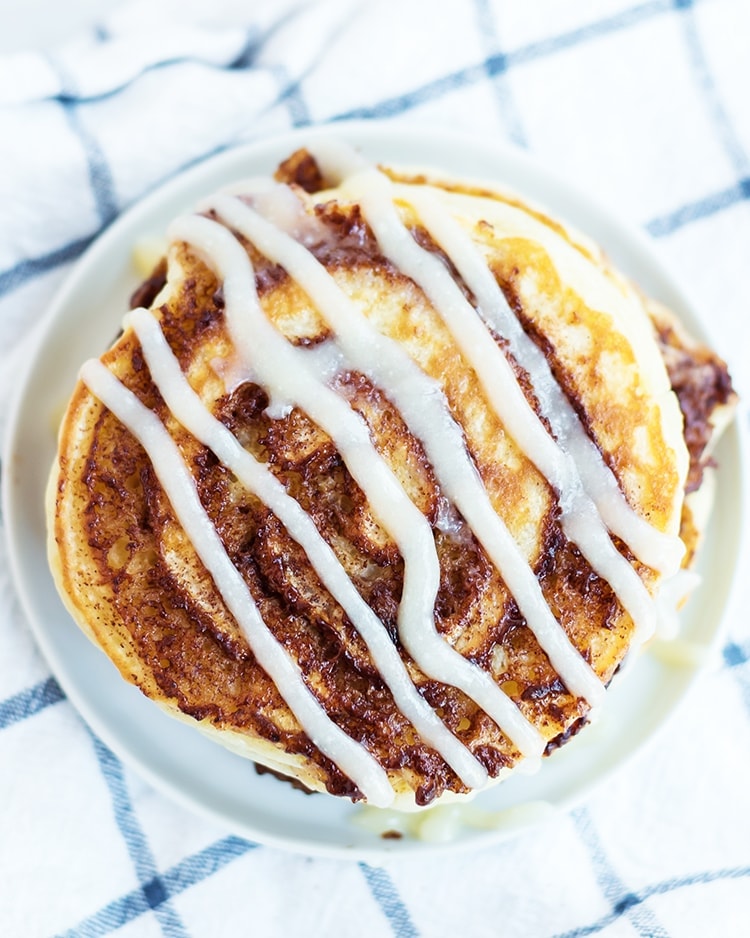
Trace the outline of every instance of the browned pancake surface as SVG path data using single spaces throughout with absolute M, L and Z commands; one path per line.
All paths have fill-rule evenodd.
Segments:
M 145 453 L 118 421 L 79 384 L 61 430 L 59 466 L 52 484 L 52 562 L 64 596 L 79 623 L 105 649 L 125 677 L 166 707 L 193 718 L 263 763 L 289 760 L 306 785 L 357 798 L 355 785 L 312 745 L 254 656 L 178 523 Z M 445 791 L 465 791 L 453 772 L 419 737 L 395 705 L 358 634 L 280 522 L 171 417 L 154 386 L 134 335 L 128 330 L 103 359 L 130 389 L 162 418 L 181 448 L 204 504 L 232 561 L 246 581 L 268 627 L 298 663 L 307 683 L 338 725 L 364 745 L 388 771 L 397 789 L 412 792 L 417 805 L 428 804 Z M 610 589 L 563 534 L 553 491 L 509 438 L 477 388 L 477 379 L 419 289 L 383 258 L 357 207 L 328 202 L 314 209 L 329 234 L 311 250 L 382 332 L 398 340 L 427 373 L 439 379 L 496 508 L 527 555 L 555 617 L 605 683 L 611 679 L 627 650 L 633 626 Z M 215 363 L 232 355 L 224 327 L 222 287 L 206 267 L 183 246 L 170 259 L 170 290 L 157 297 L 156 312 L 168 341 L 202 400 L 256 458 L 267 465 L 308 513 L 398 647 L 397 616 L 404 564 L 328 436 L 297 408 L 284 418 L 269 418 L 264 389 L 249 381 L 226 393 Z M 422 449 L 384 393 L 357 372 L 339 375 L 336 388 L 368 422 L 375 445 L 433 527 L 442 580 L 435 608 L 436 628 L 457 650 L 486 669 L 553 746 L 580 728 L 588 706 L 568 692 L 530 632 L 500 576 L 460 516 L 450 514 Z M 655 468 L 637 475 L 637 498 L 642 509 L 662 529 L 673 523 L 678 473 L 655 406 L 634 410 L 639 383 L 602 386 L 601 361 L 622 361 L 637 373 L 637 351 L 610 327 L 610 321 L 564 284 L 543 250 L 527 239 L 501 237 L 490 227 L 483 235 L 499 283 L 626 490 L 636 488 L 632 436 L 647 431 Z M 732 394 L 723 363 L 705 349 L 688 345 L 664 325 L 661 332 L 692 438 L 708 441 L 708 422 L 718 403 L 727 404 Z M 517 760 L 519 754 L 493 721 L 460 691 L 425 677 L 401 649 L 415 683 L 450 728 L 494 776 Z M 313 347 L 330 333 L 303 293 L 284 272 L 247 246 L 256 268 L 256 284 L 266 313 L 293 343 Z M 282 168 L 282 177 L 312 193 L 324 183 L 304 154 Z M 691 445 L 692 480 L 703 459 L 703 446 Z M 151 299 L 163 281 L 159 272 L 137 299 Z M 531 406 L 537 405 L 525 375 L 515 367 Z M 584 354 L 586 335 L 596 339 L 596 354 Z M 434 251 L 428 236 L 415 226 L 417 239 Z M 648 583 L 653 574 L 636 564 Z M 580 328 L 582 343 L 569 339 Z

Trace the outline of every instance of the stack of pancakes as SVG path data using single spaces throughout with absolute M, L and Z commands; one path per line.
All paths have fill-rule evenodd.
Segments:
M 724 364 L 614 270 L 596 246 L 516 197 L 434 173 L 368 167 L 353 153 L 314 149 L 293 154 L 268 181 L 253 180 L 200 205 L 200 215 L 173 225 L 167 257 L 133 300 L 139 310 L 101 361 L 118 384 L 111 399 L 100 370 L 86 366 L 63 420 L 48 496 L 50 563 L 62 596 L 80 627 L 147 696 L 232 749 L 312 790 L 408 808 L 482 789 L 523 761 L 554 750 L 579 730 L 627 655 L 654 632 L 660 590 L 693 559 L 705 523 L 711 448 L 731 412 L 734 397 Z M 211 441 L 229 435 L 294 517 L 306 516 L 305 538 L 263 493 Z M 154 372 L 158 355 L 181 371 L 180 393 L 214 436 L 196 432 Z M 404 693 L 435 734 L 416 724 Z M 179 472 L 157 455 L 166 448 L 179 460 Z M 207 534 L 197 540 L 187 515 Z M 211 565 L 219 554 L 227 579 Z

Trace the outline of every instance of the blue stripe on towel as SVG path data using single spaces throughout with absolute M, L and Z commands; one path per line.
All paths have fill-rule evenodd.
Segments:
M 231 835 L 182 860 L 163 875 L 162 880 L 167 887 L 170 895 L 175 895 L 213 875 L 230 862 L 243 856 L 260 845 L 235 835 Z
M 59 934 L 56 938 L 98 938 L 116 930 L 147 912 L 149 908 L 142 890 L 138 889 L 109 903 L 95 914 L 84 920 L 74 927 Z
M 611 903 L 613 914 L 620 916 L 628 913 L 634 931 L 643 938 L 669 938 L 669 934 L 649 909 L 645 908 L 633 893 L 627 891 L 624 884 L 618 876 L 607 858 L 606 853 L 587 809 L 581 808 L 573 811 L 572 816 L 579 834 L 589 852 L 595 877 L 606 899 Z
M 586 925 L 561 933 L 556 934 L 550 938 L 580 938 L 600 932 L 616 921 L 624 914 L 654 896 L 667 894 L 683 888 L 699 885 L 707 885 L 715 882 L 750 878 L 750 866 L 745 866 L 703 872 L 683 877 L 663 881 L 634 893 L 626 893 L 615 906 L 612 912 Z
M 236 859 L 244 855 L 257 846 L 251 842 L 235 836 L 229 836 L 184 859 L 157 878 L 160 885 L 158 892 L 161 902 L 178 895 L 190 887 L 206 879 Z M 156 906 L 150 905 L 143 886 L 111 902 L 64 934 L 61 938 L 98 938 L 138 918 Z M 148 883 L 152 902 L 156 897 L 157 889 Z M 162 925 L 165 934 L 172 936 Z
M 715 129 L 716 135 L 739 179 L 735 184 L 717 192 L 709 193 L 662 216 L 651 220 L 645 227 L 654 237 L 663 237 L 693 222 L 709 217 L 750 198 L 750 159 L 744 149 L 721 98 L 704 52 L 694 13 L 695 0 L 673 0 L 674 5 L 681 13 L 680 17 L 690 70 L 695 79 L 698 90 L 704 102 L 706 112 Z
M 516 66 L 531 62 L 620 30 L 629 28 L 672 9 L 677 0 L 650 0 L 607 18 L 589 23 L 570 31 L 532 43 L 509 52 L 497 52 L 481 62 L 441 77 L 401 95 L 332 116 L 333 121 L 355 118 L 391 117 L 431 100 L 439 98 L 465 86 L 498 76 Z M 736 184 L 718 192 L 709 193 L 648 222 L 646 227 L 653 236 L 662 237 L 688 224 L 714 214 L 750 198 L 750 178 L 745 177 Z M 77 258 L 100 232 L 98 231 L 36 257 L 25 259 L 0 273 L 0 297 L 36 276 Z M 84 135 L 93 188 L 103 223 L 110 221 L 116 205 L 109 169 L 95 141 L 86 134 L 78 120 L 77 127 Z M 274 105 L 285 104 L 295 125 L 306 125 L 309 121 L 309 110 L 301 96 L 298 80 L 288 84 L 281 92 Z M 720 126 L 725 141 L 737 140 L 726 121 L 724 111 L 709 80 L 703 91 L 714 100 L 709 106 Z M 255 57 L 246 50 L 229 68 L 247 67 Z M 255 42 L 254 53 L 277 28 L 284 24 L 284 18 Z M 68 79 L 54 62 L 62 83 Z M 66 97 L 74 99 L 73 90 L 66 87 Z M 480 12 L 487 0 L 476 0 Z M 199 162 L 214 153 L 208 153 L 190 163 Z M 730 148 L 737 154 L 737 146 L 733 142 Z M 173 175 L 186 167 L 177 167 Z
M 0 730 L 34 715 L 52 705 L 66 699 L 62 690 L 54 677 L 49 678 L 0 702 Z
M 18 288 L 38 275 L 49 272 L 78 259 L 95 239 L 102 233 L 103 228 L 99 228 L 91 234 L 70 242 L 45 254 L 22 260 L 12 267 L 0 272 L 0 298 Z M 159 182 L 163 182 L 228 149 L 229 145 L 220 145 L 202 154 L 198 157 L 188 160 L 174 169 L 173 173 L 168 174 Z
M 747 644 L 743 647 L 732 642 L 726 645 L 723 651 L 723 656 L 726 666 L 731 669 L 731 673 L 739 687 L 746 710 L 750 714 L 750 670 L 743 667 L 750 659 L 750 648 Z
M 497 74 L 493 75 L 488 73 L 488 79 L 491 84 L 502 124 L 505 128 L 510 140 L 517 145 L 523 147 L 527 147 L 527 142 L 523 127 L 522 119 L 509 83 L 505 74 Z M 496 20 L 489 6 L 489 0 L 474 0 L 478 31 L 480 35 L 480 39 L 489 49 L 491 55 L 497 55 L 501 54 L 499 38 L 497 32 Z
M 407 907 L 399 895 L 395 885 L 388 872 L 379 867 L 375 867 L 363 862 L 359 864 L 371 892 L 391 926 L 396 938 L 418 938 L 419 933 L 412 921 Z
M 20 287 L 30 280 L 41 274 L 51 271 L 78 258 L 86 249 L 100 232 L 96 232 L 75 240 L 44 254 L 22 260 L 12 267 L 0 272 L 0 297 Z
M 717 136 L 739 177 L 750 177 L 750 160 L 747 155 L 721 98 L 705 55 L 693 10 L 694 0 L 675 0 L 675 5 L 684 10 L 680 18 L 687 48 L 690 68 L 705 103 L 707 112 L 716 129 Z
M 63 103 L 86 104 L 105 100 L 118 94 L 136 82 L 148 73 L 185 64 L 196 64 L 210 70 L 235 70 L 252 69 L 259 52 L 270 38 L 299 15 L 303 8 L 302 6 L 286 11 L 276 22 L 270 24 L 262 34 L 254 24 L 248 27 L 246 44 L 226 63 L 214 63 L 196 54 L 175 55 L 171 57 L 159 58 L 144 64 L 140 70 L 127 77 L 119 84 L 98 93 L 88 95 L 81 93 L 60 61 L 48 53 L 46 58 L 54 72 L 59 76 L 60 84 L 58 92 L 48 97 L 53 100 L 57 100 Z M 105 26 L 97 23 L 93 28 L 94 39 L 103 44 L 113 40 Z
M 668 12 L 672 9 L 672 0 L 651 0 L 605 18 L 588 23 L 566 32 L 536 41 L 509 53 L 498 55 L 496 63 L 492 57 L 488 62 L 488 70 L 492 73 L 545 58 L 557 53 L 624 30 L 632 28 L 655 17 Z
M 291 122 L 294 127 L 308 126 L 311 122 L 311 116 L 301 88 L 301 79 L 291 79 L 285 67 L 276 64 L 270 68 L 280 88 L 279 94 L 274 100 L 271 108 L 284 104 L 287 108 Z
M 81 97 L 73 79 L 66 67 L 55 55 L 48 53 L 46 57 L 50 66 L 58 77 L 60 89 L 58 99 L 70 127 L 82 146 L 88 167 L 90 182 L 102 227 L 110 223 L 117 215 L 117 206 L 112 175 L 101 147 L 80 119 L 77 108 L 77 101 Z
M 61 105 L 71 128 L 79 140 L 83 148 L 88 168 L 90 183 L 102 228 L 109 224 L 118 215 L 118 207 L 112 174 L 102 149 L 93 135 L 81 120 L 77 105 L 69 100 Z
M 724 648 L 722 653 L 725 664 L 729 667 L 735 667 L 740 666 L 746 663 L 750 660 L 750 647 L 746 646 L 744 647 L 734 642 L 729 642 Z
M 482 62 L 468 66 L 443 76 L 405 93 L 385 99 L 375 104 L 349 110 L 330 118 L 337 121 L 362 118 L 391 117 L 464 87 L 478 83 L 488 76 L 493 77 L 519 65 L 526 64 L 615 32 L 632 27 L 655 16 L 672 10 L 672 0 L 652 0 L 607 18 L 593 22 L 561 34 L 540 40 L 514 50 L 491 55 Z
M 719 213 L 750 198 L 750 178 L 744 178 L 728 188 L 708 194 L 661 216 L 653 219 L 646 224 L 646 228 L 653 237 L 664 237 L 687 225 Z
M 263 113 L 270 111 L 281 105 L 287 106 L 293 127 L 309 126 L 313 123 L 311 113 L 303 94 L 302 87 L 306 78 L 315 71 L 320 62 L 328 56 L 332 47 L 340 35 L 344 34 L 346 28 L 358 15 L 359 9 L 355 7 L 354 11 L 337 21 L 320 46 L 317 53 L 296 77 L 292 78 L 286 68 L 278 63 L 268 67 L 280 86 L 279 94 Z M 265 41 L 279 28 L 296 15 L 300 8 L 295 8 L 275 27 L 267 33 Z
M 229 70 L 243 70 L 252 68 L 255 62 L 258 53 L 263 44 L 264 40 L 260 35 L 255 25 L 247 28 L 247 39 L 245 45 L 238 55 L 230 62 L 225 66 Z
M 124 839 L 140 884 L 140 897 L 136 892 L 130 901 L 121 911 L 131 917 L 135 911 L 141 912 L 152 909 L 167 938 L 188 938 L 188 934 L 170 901 L 170 895 L 164 879 L 159 876 L 153 856 L 144 833 L 137 819 L 127 788 L 122 765 L 110 750 L 96 737 L 92 735 L 94 749 L 111 797 L 116 823 Z M 116 928 L 129 919 L 123 919 Z

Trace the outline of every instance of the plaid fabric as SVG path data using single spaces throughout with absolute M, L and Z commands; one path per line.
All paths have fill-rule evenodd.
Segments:
M 750 105 L 750 9 L 744 0 L 532 0 L 447 0 L 365 3 L 262 0 L 243 4 L 150 2 L 125 5 L 107 21 L 55 53 L 0 56 L 0 420 L 42 311 L 77 257 L 123 208 L 186 166 L 226 147 L 300 125 L 354 117 L 453 127 L 513 141 L 527 149 L 657 238 L 659 250 L 705 317 L 746 401 L 750 399 Z M 598 789 L 583 805 L 516 839 L 477 852 L 392 862 L 385 867 L 296 856 L 250 843 L 184 811 L 132 774 L 86 727 L 64 695 L 35 646 L 13 593 L 2 539 L 0 564 L 0 934 L 9 938 L 58 935 L 187 936 L 288 935 L 461 936 L 744 936 L 750 934 L 746 908 L 750 879 L 750 811 L 745 810 L 750 762 L 750 594 L 746 585 L 730 616 L 720 656 L 652 746 Z

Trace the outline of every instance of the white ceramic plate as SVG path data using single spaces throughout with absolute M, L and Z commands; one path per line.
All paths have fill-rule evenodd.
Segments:
M 269 776 L 258 777 L 252 764 L 228 752 L 189 727 L 171 719 L 121 679 L 106 657 L 88 642 L 64 610 L 47 569 L 43 494 L 55 444 L 54 427 L 84 359 L 100 353 L 115 337 L 137 277 L 131 266 L 132 248 L 141 238 L 161 234 L 170 219 L 213 190 L 243 176 L 271 172 L 279 160 L 301 145 L 311 132 L 302 131 L 224 153 L 176 177 L 120 218 L 83 256 L 50 309 L 43 337 L 32 360 L 11 419 L 6 457 L 5 514 L 18 592 L 37 639 L 67 695 L 98 735 L 124 760 L 159 789 L 185 805 L 254 840 L 311 853 L 381 859 L 386 855 L 423 851 L 439 845 L 410 836 L 389 840 L 359 825 L 360 808 L 325 795 L 306 796 Z M 602 719 L 561 750 L 533 777 L 519 775 L 475 799 L 476 809 L 491 813 L 492 829 L 480 829 L 448 812 L 425 833 L 440 840 L 450 832 L 449 848 L 483 845 L 535 822 L 551 808 L 568 807 L 654 735 L 674 710 L 697 671 L 699 662 L 676 667 L 647 652 L 610 690 Z M 432 165 L 460 175 L 489 179 L 514 188 L 580 228 L 604 246 L 614 261 L 649 293 L 673 307 L 696 333 L 704 332 L 697 316 L 653 256 L 650 244 L 522 154 L 498 145 L 441 133 L 371 124 L 336 125 L 323 131 L 345 137 L 372 158 L 404 164 Z M 682 637 L 707 649 L 714 640 L 729 597 L 733 571 L 726 558 L 738 556 L 740 550 L 742 486 L 740 432 L 734 427 L 724 438 L 718 456 L 721 478 L 716 509 L 702 555 L 703 583 L 682 617 Z M 721 531 L 721 551 L 715 549 Z

